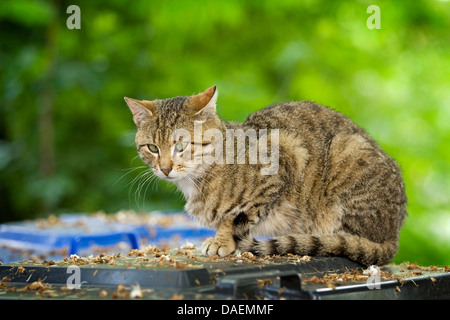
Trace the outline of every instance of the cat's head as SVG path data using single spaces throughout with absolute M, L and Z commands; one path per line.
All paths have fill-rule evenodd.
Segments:
M 132 112 L 137 129 L 135 140 L 139 155 L 144 162 L 150 166 L 156 176 L 165 180 L 175 182 L 190 175 L 194 177 L 199 175 L 203 163 L 194 160 L 201 154 L 207 153 L 211 141 L 203 141 L 199 134 L 199 127 L 202 133 L 209 129 L 216 129 L 221 127 L 221 121 L 216 113 L 217 88 L 214 86 L 201 93 L 185 97 L 178 97 L 161 100 L 138 100 L 125 97 L 125 100 Z M 194 126 L 197 130 L 194 136 Z

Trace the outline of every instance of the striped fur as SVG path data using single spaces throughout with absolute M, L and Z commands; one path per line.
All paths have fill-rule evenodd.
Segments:
M 238 249 L 262 256 L 280 255 L 284 255 L 289 253 L 301 255 L 320 256 L 345 256 L 364 265 L 383 265 L 390 262 L 397 249 L 397 243 L 394 241 L 379 243 L 374 242 L 362 237 L 347 234 L 317 235 L 294 234 L 277 237 L 271 240 L 262 241 L 250 236 L 239 240 Z
M 154 174 L 177 185 L 186 198 L 185 210 L 203 225 L 217 229 L 216 237 L 206 240 L 202 248 L 203 254 L 225 256 L 239 249 L 263 255 L 292 253 L 322 256 L 344 256 L 364 264 L 384 264 L 390 262 L 397 250 L 399 233 L 406 215 L 406 196 L 399 166 L 377 144 L 365 131 L 339 112 L 310 101 L 290 102 L 269 106 L 250 115 L 244 123 L 222 121 L 217 115 L 215 108 L 216 88 L 212 87 L 198 95 L 151 101 L 127 100 L 138 128 L 136 142 L 141 159 L 149 165 Z M 279 129 L 279 168 L 277 173 L 272 175 L 261 175 L 261 169 L 268 165 L 259 163 L 255 164 L 197 163 L 183 160 L 171 152 L 176 142 L 171 137 L 175 128 L 185 128 L 194 136 L 194 120 L 201 121 L 203 130 L 214 128 L 220 130 L 225 138 L 227 129 Z M 211 144 L 205 143 L 199 151 L 192 147 L 185 150 L 195 157 L 211 153 Z M 146 146 L 150 143 L 158 145 L 160 155 L 151 154 Z M 273 238 L 269 241 L 255 241 L 256 236 L 268 236 Z M 161 173 L 161 167 L 172 169 L 169 177 Z M 226 145 L 226 140 L 213 142 Z

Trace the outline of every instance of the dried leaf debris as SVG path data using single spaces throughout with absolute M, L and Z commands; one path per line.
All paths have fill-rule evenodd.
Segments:
M 42 266 L 49 268 L 75 265 L 85 268 L 92 268 L 92 275 L 98 278 L 99 270 L 106 268 L 161 269 L 191 269 L 208 267 L 212 283 L 226 273 L 220 266 L 222 261 L 240 266 L 247 264 L 261 268 L 266 265 L 275 263 L 302 264 L 312 260 L 311 256 L 301 256 L 290 254 L 283 256 L 276 255 L 261 257 L 248 252 L 238 252 L 227 257 L 203 257 L 197 247 L 191 243 L 187 243 L 179 248 L 160 248 L 149 245 L 142 249 L 134 249 L 124 254 L 108 254 L 102 253 L 96 256 L 91 255 L 84 257 L 73 255 L 61 260 L 45 260 L 41 262 Z M 361 269 L 352 269 L 341 272 L 332 271 L 320 272 L 310 276 L 302 274 L 302 285 L 321 285 L 335 291 L 344 284 L 353 282 L 360 283 L 365 283 L 374 272 L 379 272 L 381 281 L 398 281 L 395 289 L 398 293 L 407 281 L 414 281 L 410 278 L 421 276 L 427 276 L 426 272 L 450 272 L 450 267 L 438 267 L 434 266 L 422 267 L 415 262 L 395 266 L 400 269 L 400 273 L 389 273 L 389 269 L 370 267 L 365 270 Z M 11 278 L 3 277 L 0 281 L 0 293 L 15 292 L 22 294 L 34 294 L 41 298 L 48 298 L 70 296 L 76 297 L 82 295 L 83 291 L 70 290 L 66 287 L 51 286 L 42 279 L 29 283 L 22 287 L 10 284 Z M 94 295 L 98 298 L 111 299 L 137 299 L 153 297 L 157 297 L 154 289 L 142 288 L 140 283 L 129 286 L 121 284 L 113 289 L 98 288 Z M 15 265 L 15 273 L 28 277 L 27 271 L 31 277 L 30 266 L 35 266 L 37 262 L 29 261 L 24 261 Z M 274 285 L 272 278 L 263 278 L 255 280 L 257 288 L 262 289 L 266 286 Z M 165 299 L 183 299 L 185 294 L 171 293 Z M 196 278 L 194 282 L 197 287 L 203 285 L 202 281 Z M 439 280 L 429 274 L 430 281 L 434 284 Z M 278 289 L 280 295 L 284 292 L 285 288 Z

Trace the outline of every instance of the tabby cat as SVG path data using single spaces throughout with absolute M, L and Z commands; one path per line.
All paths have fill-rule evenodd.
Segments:
M 141 158 L 159 178 L 172 182 L 182 191 L 186 200 L 185 210 L 203 225 L 217 230 L 215 237 L 207 239 L 202 245 L 202 253 L 207 256 L 228 256 L 237 249 L 263 256 L 288 253 L 317 256 L 343 256 L 365 265 L 382 265 L 390 262 L 397 250 L 400 230 L 406 215 L 406 196 L 399 166 L 376 143 L 365 131 L 341 113 L 311 101 L 287 102 L 269 106 L 252 114 L 243 123 L 222 121 L 216 112 L 217 88 L 213 86 L 205 91 L 191 96 L 149 101 L 125 98 L 137 127 L 136 140 L 137 150 Z M 278 154 L 278 166 L 275 174 L 261 174 L 261 169 L 270 165 L 266 163 L 240 164 L 223 161 L 195 161 L 203 156 L 213 154 L 218 146 L 237 142 L 226 138 L 228 130 L 278 130 L 277 139 L 264 137 L 269 145 L 276 145 Z M 190 133 L 191 139 L 173 134 L 178 128 Z M 222 134 L 223 140 L 216 136 L 206 138 L 207 132 L 212 129 Z M 194 133 L 196 124 L 201 124 L 201 135 Z

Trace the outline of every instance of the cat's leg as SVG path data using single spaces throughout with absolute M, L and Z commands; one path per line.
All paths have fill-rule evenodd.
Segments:
M 218 255 L 222 257 L 227 256 L 233 253 L 236 249 L 236 243 L 233 237 L 233 233 L 234 225 L 233 223 L 234 217 L 230 217 L 223 220 L 219 226 L 216 234 L 214 238 L 209 238 L 203 242 L 201 249 L 203 255 L 208 256 L 213 256 Z
M 206 256 L 213 256 L 217 254 L 222 257 L 232 254 L 236 249 L 240 241 L 248 236 L 250 232 L 250 228 L 256 224 L 259 220 L 259 215 L 251 210 L 248 212 L 231 215 L 222 221 L 218 229 L 215 237 L 207 239 L 202 245 L 202 254 Z

